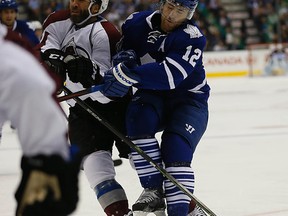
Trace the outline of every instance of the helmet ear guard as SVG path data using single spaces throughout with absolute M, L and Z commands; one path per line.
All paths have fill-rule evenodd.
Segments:
M 102 13 L 107 9 L 109 2 L 109 0 L 91 0 L 90 6 L 89 8 L 95 3 L 99 4 L 100 6 L 99 11 L 94 15 L 98 15 Z

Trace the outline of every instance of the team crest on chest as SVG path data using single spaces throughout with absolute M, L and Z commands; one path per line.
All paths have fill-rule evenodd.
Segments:
M 187 28 L 184 29 L 184 32 L 190 35 L 190 38 L 198 38 L 203 36 L 201 32 L 200 32 L 198 28 L 192 25 L 189 25 L 188 23 Z
M 64 52 L 67 54 L 74 55 L 78 54 L 76 50 L 76 44 L 73 37 L 67 44 L 64 48 Z
M 85 49 L 85 48 L 78 45 L 76 43 L 74 38 L 71 38 L 63 48 L 62 50 L 64 51 L 66 55 L 75 55 L 82 56 L 86 58 L 90 58 L 89 54 L 88 53 Z

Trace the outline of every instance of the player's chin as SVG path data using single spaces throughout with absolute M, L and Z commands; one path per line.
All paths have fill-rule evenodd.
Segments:
M 163 31 L 168 32 L 169 32 L 173 31 L 176 27 L 175 23 L 170 22 L 166 21 L 161 27 Z
M 70 19 L 73 21 L 71 22 L 78 23 L 81 21 L 79 17 L 79 16 L 78 12 L 76 16 L 76 13 L 71 14 L 73 13 L 70 14 Z

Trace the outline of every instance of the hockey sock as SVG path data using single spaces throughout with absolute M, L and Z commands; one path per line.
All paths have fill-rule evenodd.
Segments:
M 115 171 L 112 158 L 111 157 L 111 153 L 107 151 L 97 151 L 87 156 L 84 160 L 83 165 L 84 171 L 89 183 L 91 188 L 95 191 L 98 200 L 101 206 L 107 215 L 121 216 L 125 215 L 128 211 L 128 203 L 126 195 L 124 190 L 121 186 L 115 179 Z
M 144 188 L 162 188 L 163 182 L 163 177 L 161 173 L 155 168 L 145 159 L 140 155 L 132 149 L 132 158 L 137 172 L 142 186 Z M 152 138 L 148 139 L 142 139 L 134 140 L 133 143 L 134 143 L 144 151 L 151 159 L 157 163 L 161 166 L 162 166 L 162 162 L 161 155 L 158 142 L 155 138 Z
M 167 211 L 169 216 L 187 215 L 189 210 L 189 205 L 191 198 L 183 192 L 174 184 L 169 180 L 165 180 L 164 182 L 165 192 L 167 203 Z M 175 179 L 190 191 L 193 193 L 194 189 L 194 172 L 193 172 L 191 167 L 169 167 L 165 169 L 167 170 L 167 172 L 172 175 Z
M 128 213 L 129 212 L 128 205 L 128 201 L 125 192 L 121 186 L 116 180 L 112 179 L 113 180 L 108 180 L 101 183 L 94 188 L 95 192 L 97 196 L 97 198 L 104 211 L 107 215 L 108 216 L 122 216 Z

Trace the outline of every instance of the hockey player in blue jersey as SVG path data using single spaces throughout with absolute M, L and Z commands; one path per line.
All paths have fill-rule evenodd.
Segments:
M 198 4 L 198 0 L 162 0 L 160 4 L 160 10 L 153 12 L 143 12 L 135 13 L 128 17 L 122 27 L 123 36 L 120 46 L 122 50 L 118 55 L 130 55 L 132 60 L 120 63 L 108 72 L 104 77 L 105 87 L 103 91 L 104 95 L 118 97 L 125 95 L 131 85 L 137 89 L 128 108 L 126 124 L 129 138 L 157 163 L 165 168 L 167 172 L 190 191 L 194 192 L 194 173 L 191 164 L 196 147 L 206 129 L 208 120 L 208 100 L 210 88 L 206 80 L 205 71 L 202 60 L 203 52 L 206 42 L 205 37 L 191 18 Z M 163 177 L 162 174 L 136 152 L 132 150 L 132 158 L 142 186 L 144 190 L 136 202 L 132 207 L 134 215 L 146 215 L 152 212 L 157 215 L 165 215 L 165 197 L 167 205 L 167 212 L 169 216 L 206 215 L 190 198 L 171 182 Z M 155 135 L 158 131 L 163 131 L 160 146 Z
M 33 30 L 28 26 L 27 22 L 21 20 L 17 20 L 17 16 L 18 6 L 17 2 L 14 0 L 0 0 L 0 19 L 1 23 L 7 26 L 7 28 L 18 33 L 21 37 L 25 37 L 31 44 L 33 46 L 37 45 L 39 42 L 39 40 Z

